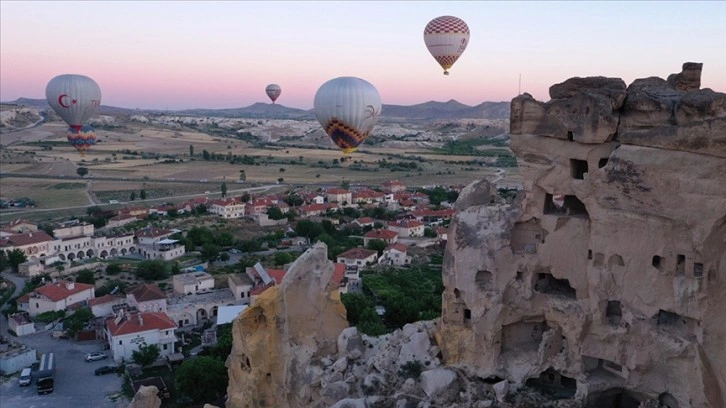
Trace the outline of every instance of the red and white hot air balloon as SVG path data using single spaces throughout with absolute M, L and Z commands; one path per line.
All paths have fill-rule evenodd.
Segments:
M 69 126 L 67 136 L 70 143 L 83 155 L 90 145 L 95 144 L 95 134 L 90 126 L 84 126 L 87 120 L 94 115 L 101 102 L 101 91 L 99 85 L 93 80 L 87 76 L 72 74 L 65 74 L 54 77 L 46 86 L 46 95 L 48 103 L 53 109 Z
M 276 100 L 281 94 L 281 88 L 279 85 L 275 84 L 271 84 L 266 87 L 265 91 L 267 95 L 272 101 L 273 105 L 274 104 Z
M 440 16 L 430 21 L 426 26 L 424 30 L 424 40 L 429 52 L 444 70 L 444 75 L 449 75 L 448 71 L 464 52 L 469 42 L 470 32 L 466 23 L 462 20 L 456 17 L 450 16 Z

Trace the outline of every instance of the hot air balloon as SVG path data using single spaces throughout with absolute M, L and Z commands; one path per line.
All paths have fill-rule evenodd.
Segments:
M 468 44 L 470 33 L 468 26 L 464 21 L 456 17 L 450 16 L 440 16 L 430 21 L 426 26 L 424 30 L 424 41 L 429 51 L 434 58 L 444 70 L 444 75 L 449 75 L 448 71 L 465 50 Z
M 68 131 L 68 139 L 83 156 L 90 145 L 95 143 L 95 134 L 90 126 L 84 130 L 83 126 L 101 104 L 101 90 L 97 83 L 87 76 L 72 74 L 65 74 L 54 77 L 46 86 L 46 95 L 48 103 L 53 109 L 70 127 Z M 79 140 L 83 142 L 77 144 Z M 93 143 L 89 143 L 92 139 Z
M 329 137 L 347 155 L 356 150 L 359 145 L 366 139 L 374 127 L 381 112 L 381 102 L 379 93 L 373 85 L 362 79 L 354 77 L 338 77 L 324 83 L 317 91 L 314 98 L 314 109 L 316 117 Z
M 275 84 L 271 84 L 266 87 L 265 91 L 267 95 L 272 101 L 273 105 L 275 103 L 276 99 L 280 96 L 281 92 L 281 88 L 279 85 Z
M 71 127 L 69 127 L 66 133 L 68 142 L 81 153 L 83 157 L 90 146 L 95 145 L 96 141 L 95 131 L 91 126 L 87 125 L 83 125 L 79 131 Z

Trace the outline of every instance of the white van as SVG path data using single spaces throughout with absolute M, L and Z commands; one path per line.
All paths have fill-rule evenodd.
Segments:
M 32 380 L 31 373 L 31 368 L 26 368 L 22 370 L 19 380 L 19 385 L 22 386 L 28 386 L 30 385 Z

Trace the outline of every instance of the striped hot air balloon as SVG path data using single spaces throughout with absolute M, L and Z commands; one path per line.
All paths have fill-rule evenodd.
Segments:
M 444 70 L 444 75 L 449 75 L 448 71 L 464 52 L 469 42 L 470 32 L 466 23 L 462 20 L 456 17 L 450 16 L 440 16 L 430 21 L 426 26 L 424 30 L 424 41 L 429 51 L 434 58 Z
M 279 85 L 275 84 L 271 84 L 266 87 L 265 91 L 267 95 L 271 100 L 273 104 L 274 104 L 276 100 L 281 94 L 281 88 Z
M 340 77 L 325 82 L 317 91 L 314 100 L 314 109 L 316 117 L 329 137 L 347 155 L 356 150 L 361 143 L 366 139 L 374 127 L 382 108 L 380 96 L 376 88 L 370 83 L 362 79 L 354 77 Z
M 69 127 L 66 133 L 68 142 L 84 156 L 87 150 L 92 146 L 96 144 L 96 137 L 94 129 L 88 125 L 84 125 L 79 129 Z

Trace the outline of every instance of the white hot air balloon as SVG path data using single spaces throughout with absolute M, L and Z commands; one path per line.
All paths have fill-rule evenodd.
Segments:
M 469 28 L 465 22 L 457 17 L 449 16 L 440 16 L 430 21 L 426 26 L 424 30 L 424 41 L 429 51 L 434 58 L 441 66 L 444 70 L 444 74 L 449 75 L 448 71 L 463 53 L 468 45 L 470 34 Z
M 48 103 L 53 109 L 69 126 L 67 134 L 68 140 L 83 156 L 89 146 L 95 144 L 95 133 L 91 127 L 83 124 L 94 114 L 101 103 L 101 91 L 99 85 L 93 80 L 87 76 L 72 74 L 65 74 L 54 77 L 46 86 L 46 95 Z
M 276 100 L 281 94 L 281 88 L 279 85 L 275 84 L 271 84 L 266 87 L 265 91 L 267 95 L 272 101 L 273 105 L 274 104 Z
M 372 84 L 362 79 L 354 77 L 338 77 L 324 83 L 317 91 L 314 98 L 314 107 L 315 115 L 325 131 L 335 144 L 347 155 L 356 150 L 360 144 L 366 139 L 374 127 L 381 112 L 381 101 L 379 93 Z

